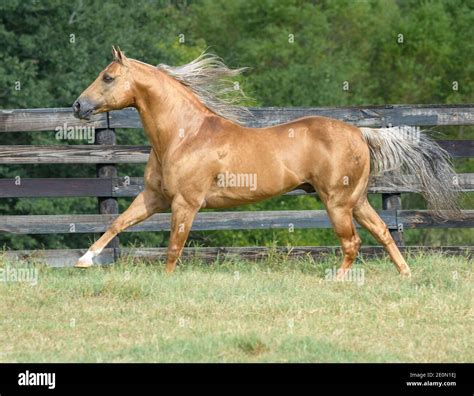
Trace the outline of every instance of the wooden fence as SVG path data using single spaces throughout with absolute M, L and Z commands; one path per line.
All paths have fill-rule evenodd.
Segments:
M 0 215 L 0 232 L 17 234 L 98 233 L 105 231 L 118 214 L 117 198 L 136 196 L 143 188 L 143 178 L 118 177 L 117 164 L 126 163 L 142 163 L 147 162 L 150 146 L 117 146 L 115 128 L 142 128 L 138 113 L 133 109 L 129 109 L 96 115 L 90 121 L 77 120 L 68 108 L 49 109 L 0 110 L 0 132 L 51 131 L 58 127 L 93 127 L 95 131 L 95 145 L 67 145 L 33 146 L 12 145 L 0 146 L 0 164 L 96 164 L 97 178 L 22 178 L 20 183 L 15 179 L 0 179 L 0 198 L 47 197 L 97 197 L 99 201 L 99 214 L 71 215 Z M 322 115 L 341 120 L 358 126 L 379 127 L 403 125 L 422 126 L 474 125 L 474 105 L 394 105 L 394 106 L 330 108 L 251 108 L 255 118 L 249 125 L 257 127 L 284 122 L 307 115 Z M 299 210 L 295 211 L 269 211 L 209 212 L 199 213 L 193 225 L 193 230 L 210 230 L 288 228 L 290 223 L 296 228 L 332 228 L 324 210 Z M 402 210 L 400 194 L 419 191 L 415 183 L 409 188 L 395 187 L 384 178 L 373 177 L 369 192 L 382 194 L 382 209 L 380 213 L 399 245 L 403 247 L 403 230 L 409 228 L 445 228 L 474 227 L 474 210 L 464 210 L 464 219 L 437 223 L 426 210 Z M 54 266 L 72 265 L 87 249 L 28 251 L 6 251 L 7 257 L 33 259 Z M 183 256 L 198 255 L 206 260 L 220 254 L 239 254 L 251 259 L 258 258 L 267 253 L 267 249 L 257 247 L 235 248 L 222 247 L 218 248 L 187 248 Z M 131 253 L 135 255 L 162 259 L 165 253 L 164 248 L 132 249 L 120 248 L 117 237 L 100 256 L 98 261 L 104 264 L 113 262 L 118 256 Z M 455 158 L 474 157 L 474 140 L 439 140 L 439 144 Z M 127 231 L 160 231 L 169 230 L 170 214 L 155 214 L 146 221 L 131 228 Z M 278 249 L 293 256 L 308 255 L 316 256 L 340 252 L 338 247 L 287 247 Z M 474 191 L 474 173 L 458 175 L 459 184 L 464 192 Z M 436 248 L 435 250 L 472 255 L 473 246 Z M 377 254 L 382 250 L 378 247 L 364 247 L 361 252 L 367 254 Z M 314 194 L 314 191 L 294 190 L 287 195 Z M 411 249 L 426 249 L 423 247 L 411 247 Z

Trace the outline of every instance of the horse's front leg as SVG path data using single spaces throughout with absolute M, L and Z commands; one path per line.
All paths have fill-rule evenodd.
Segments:
M 156 212 L 164 211 L 168 209 L 169 205 L 166 200 L 162 196 L 154 190 L 146 189 L 138 195 L 126 211 L 119 216 L 102 236 L 89 249 L 76 263 L 74 267 L 82 268 L 86 268 L 93 265 L 93 258 L 100 254 L 102 251 L 112 239 L 127 228 L 136 224 L 146 219 Z
M 174 197 L 171 206 L 172 213 L 171 220 L 171 228 L 170 237 L 167 254 L 166 271 L 167 273 L 174 271 L 177 262 L 180 256 L 192 226 L 192 224 L 196 214 L 199 210 L 201 205 L 197 204 L 195 200 L 189 201 L 180 195 Z

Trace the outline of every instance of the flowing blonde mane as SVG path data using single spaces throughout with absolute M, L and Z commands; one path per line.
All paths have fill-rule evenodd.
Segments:
M 218 56 L 210 53 L 203 52 L 199 57 L 187 64 L 174 67 L 159 63 L 158 68 L 190 89 L 207 108 L 222 117 L 239 124 L 244 124 L 251 115 L 250 111 L 245 107 L 241 105 L 242 101 L 246 96 L 237 83 L 230 78 L 240 75 L 246 68 L 232 69 L 228 68 Z

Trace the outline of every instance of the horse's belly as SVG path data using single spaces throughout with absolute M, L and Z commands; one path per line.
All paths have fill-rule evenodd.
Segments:
M 242 205 L 249 204 L 260 201 L 266 199 L 270 198 L 274 195 L 265 196 L 259 195 L 258 196 L 254 195 L 252 196 L 236 194 L 226 194 L 222 192 L 218 194 L 208 194 L 205 199 L 202 207 L 205 208 L 219 209 L 233 207 Z
M 223 208 L 249 204 L 267 199 L 280 195 L 297 187 L 297 185 L 273 186 L 260 187 L 258 185 L 251 185 L 248 187 L 244 187 L 232 186 L 212 188 L 207 194 L 203 203 L 203 207 L 210 208 Z
M 217 174 L 214 179 L 211 187 L 207 193 L 205 199 L 205 206 L 211 208 L 223 208 L 256 202 L 280 195 L 295 188 L 305 182 L 298 172 L 293 171 L 286 166 L 270 157 L 264 162 L 265 157 L 261 154 L 258 168 L 252 168 L 250 161 L 241 161 L 247 165 L 243 166 L 236 161 L 236 165 L 227 167 L 227 169 L 232 169 L 232 172 L 228 171 L 222 171 Z

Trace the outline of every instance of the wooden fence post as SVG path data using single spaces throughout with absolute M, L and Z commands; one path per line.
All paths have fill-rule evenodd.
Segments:
M 382 209 L 387 210 L 393 210 L 397 211 L 402 209 L 401 198 L 401 194 L 387 193 L 382 193 Z M 395 230 L 391 229 L 390 232 L 395 242 L 399 246 L 404 246 L 403 235 L 403 224 L 397 224 L 397 229 Z M 397 217 L 398 220 L 398 216 Z
M 95 145 L 116 145 L 116 137 L 115 130 L 110 128 L 106 128 L 104 129 L 96 129 L 95 134 Z M 112 197 L 98 197 L 98 208 L 100 214 L 118 214 L 119 212 L 118 202 L 116 198 Z M 96 164 L 96 174 L 98 178 L 113 178 L 117 177 L 117 171 L 116 164 Z M 114 261 L 117 260 L 119 244 L 119 238 L 115 237 L 107 246 L 107 248 L 114 248 Z

